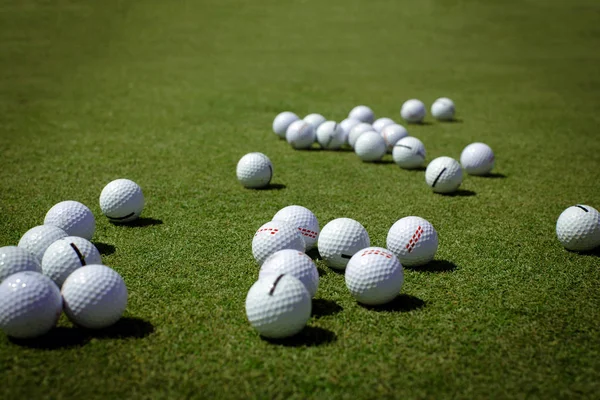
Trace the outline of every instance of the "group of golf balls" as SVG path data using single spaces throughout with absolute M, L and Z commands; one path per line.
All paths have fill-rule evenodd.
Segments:
M 381 305 L 392 301 L 399 293 L 404 281 L 403 266 L 418 266 L 426 264 L 433 259 L 438 247 L 438 238 L 436 230 L 427 220 L 414 216 L 405 217 L 395 222 L 389 230 L 385 247 L 372 247 L 367 231 L 358 221 L 348 218 L 338 218 L 327 223 L 321 231 L 316 216 L 307 208 L 297 205 L 292 205 L 279 210 L 273 217 L 272 221 L 266 223 L 257 230 L 252 241 L 252 253 L 260 268 L 258 279 L 249 290 L 245 304 L 247 317 L 250 323 L 262 337 L 277 339 L 291 336 L 301 331 L 311 316 L 312 302 L 319 286 L 319 275 L 316 265 L 306 252 L 316 246 L 321 259 L 332 269 L 344 271 L 346 285 L 350 293 L 359 303 L 372 306 Z
M 92 211 L 82 203 L 69 200 L 54 205 L 46 214 L 44 224 L 31 228 L 21 238 L 17 246 L 0 247 L 0 329 L 13 338 L 24 339 L 38 337 L 50 331 L 56 324 L 63 311 L 74 324 L 83 328 L 96 329 L 108 327 L 120 319 L 127 305 L 128 292 L 123 279 L 116 271 L 102 264 L 100 252 L 91 241 L 96 229 L 96 222 Z M 134 181 L 119 178 L 105 186 L 100 195 L 99 201 L 102 212 L 112 223 L 125 223 L 135 220 L 140 214 L 144 206 L 144 197 L 140 188 Z

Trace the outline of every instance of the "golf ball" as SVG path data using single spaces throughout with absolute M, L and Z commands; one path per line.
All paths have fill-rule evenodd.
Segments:
M 438 120 L 443 121 L 448 121 L 453 120 L 455 113 L 455 106 L 452 100 L 448 98 L 443 97 L 438 99 L 431 105 L 431 112 L 432 116 Z
M 247 318 L 253 328 L 263 337 L 276 339 L 292 336 L 300 332 L 305 326 L 311 314 L 312 308 L 311 296 L 302 282 L 288 273 L 278 275 L 268 275 L 255 282 L 247 294 L 245 305 Z
M 340 148 L 344 143 L 345 139 L 344 132 L 341 126 L 334 121 L 326 121 L 319 126 L 316 133 L 317 140 L 323 149 L 327 149 L 336 150 Z
M 493 169 L 495 160 L 493 151 L 487 144 L 475 142 L 477 143 L 468 144 L 462 152 L 460 158 L 460 163 L 467 173 L 471 175 L 486 175 Z
M 372 161 L 378 161 L 385 155 L 387 148 L 384 138 L 378 133 L 374 131 L 368 131 L 359 136 L 354 145 L 355 152 L 361 160 L 369 162 Z
M 351 118 L 346 118 L 339 124 L 341 127 L 343 131 L 343 138 L 344 138 L 343 142 L 344 144 L 348 144 L 348 140 L 349 134 L 352 128 L 357 125 L 361 123 L 361 121 L 357 119 Z
M 315 140 L 316 136 L 314 129 L 312 125 L 303 120 L 299 120 L 292 123 L 288 128 L 286 132 L 286 139 L 291 145 L 294 149 L 307 149 L 311 147 Z
M 279 136 L 280 138 L 285 139 L 287 129 L 292 122 L 299 120 L 299 117 L 293 112 L 286 111 L 281 113 L 276 116 L 273 122 L 273 132 Z
M 311 297 L 314 297 L 317 291 L 319 282 L 319 275 L 315 264 L 309 256 L 302 252 L 289 249 L 285 249 L 277 252 L 268 257 L 262 265 L 259 272 L 259 280 L 268 275 L 274 275 L 289 274 L 300 280 L 304 285 L 308 291 Z
M 134 182 L 128 179 L 117 179 L 107 184 L 103 189 L 100 195 L 99 201 L 102 212 L 112 223 L 124 223 L 132 221 L 139 217 L 144 207 L 145 200 L 140 186 Z
M 600 246 L 600 214 L 595 208 L 585 205 L 578 205 L 580 204 L 568 208 L 561 213 L 556 224 L 556 233 L 559 241 L 566 249 L 576 251 L 588 251 Z
M 41 225 L 30 229 L 22 236 L 17 246 L 27 250 L 34 254 L 40 263 L 47 248 L 55 241 L 68 236 L 68 234 L 63 230 L 52 225 Z
M 456 191 L 462 182 L 462 170 L 460 164 L 455 160 L 449 157 L 443 156 L 437 158 L 430 162 L 426 169 L 425 175 L 427 184 L 437 193 L 450 193 Z
M 95 219 L 93 214 L 89 208 L 80 202 L 74 201 L 63 201 L 53 206 L 47 213 L 44 220 L 44 225 L 53 225 L 62 229 L 71 236 L 78 236 L 86 239 L 91 240 L 95 230 Z
M 407 169 L 412 169 L 422 167 L 425 162 L 426 152 L 423 143 L 417 138 L 408 136 L 399 140 L 394 146 L 392 150 L 392 156 L 395 163 L 402 168 Z
M 305 242 L 299 230 L 291 224 L 287 222 L 278 220 L 274 220 L 262 225 L 256 232 L 252 241 L 252 252 L 255 259 L 261 266 L 267 258 L 272 254 L 280 250 L 287 249 L 291 249 L 303 252 L 305 251 Z
M 328 266 L 334 269 L 344 270 L 348 262 L 357 251 L 370 246 L 370 241 L 369 236 L 365 228 L 358 222 L 349 218 L 339 218 L 331 221 L 324 226 L 319 236 L 318 243 L 318 247 L 319 253 Z
M 236 168 L 237 179 L 245 188 L 262 188 L 267 186 L 271 181 L 273 174 L 273 167 L 269 158 L 264 154 L 257 152 L 245 154 L 239 161 Z
M 414 99 L 407 100 L 402 106 L 400 113 L 402 118 L 406 121 L 410 123 L 418 123 L 422 122 L 426 114 L 426 109 L 424 104 L 420 100 Z
M 384 128 L 389 125 L 391 125 L 395 123 L 392 119 L 386 117 L 382 117 L 374 121 L 372 125 L 373 128 L 376 132 L 381 133 L 383 129 Z
M 17 338 L 31 338 L 43 335 L 49 331 L 55 326 L 62 311 L 63 300 L 59 289 L 51 279 L 38 272 L 24 271 L 8 276 L 0 285 L 0 328 L 9 336 Z
M 42 271 L 40 262 L 35 255 L 28 250 L 17 246 L 6 246 L 0 248 L 0 283 L 9 276 L 18 272 L 31 271 L 41 273 Z
M 65 281 L 61 290 L 64 301 L 64 310 L 69 319 L 75 324 L 89 329 L 100 329 L 112 325 L 120 319 L 127 305 L 128 295 L 127 289 L 121 275 L 106 265 L 92 264 L 76 269 Z
M 365 133 L 365 132 L 374 131 L 371 125 L 367 123 L 359 123 L 352 128 L 349 133 L 348 139 L 348 143 L 353 149 L 356 141 L 358 137 Z
M 94 245 L 87 240 L 80 237 L 70 236 L 58 240 L 51 244 L 45 252 L 41 263 L 43 273 L 54 281 L 58 287 L 62 287 L 63 283 L 72 272 L 79 268 L 88 264 L 101 264 L 102 262 L 100 253 Z
M 357 119 L 363 122 L 371 124 L 373 123 L 375 119 L 373 111 L 367 106 L 360 105 L 353 108 L 350 112 L 348 116 L 350 118 Z
M 346 285 L 352 295 L 358 302 L 368 305 L 379 305 L 387 303 L 394 299 L 399 293 L 404 281 L 402 265 L 394 254 L 386 249 L 378 247 L 368 247 L 357 252 L 349 261 L 345 271 L 345 279 Z
M 296 205 L 292 205 L 283 208 L 276 213 L 273 218 L 274 221 L 283 221 L 289 223 L 301 233 L 305 243 L 305 249 L 309 250 L 315 246 L 320 232 L 319 223 L 315 215 L 308 209 L 304 207 Z
M 305 116 L 303 120 L 308 123 L 312 126 L 314 131 L 316 132 L 320 125 L 324 123 L 326 120 L 326 118 L 320 114 L 314 113 L 313 113 L 306 116 Z
M 385 126 L 380 132 L 386 144 L 388 153 L 391 153 L 395 144 L 401 139 L 408 136 L 408 131 L 402 126 L 396 123 Z
M 394 253 L 401 263 L 405 266 L 418 266 L 423 265 L 433 260 L 438 247 L 438 238 L 437 233 L 431 223 L 421 217 L 413 216 L 409 216 L 400 219 L 394 223 L 388 232 L 386 243 L 387 249 Z

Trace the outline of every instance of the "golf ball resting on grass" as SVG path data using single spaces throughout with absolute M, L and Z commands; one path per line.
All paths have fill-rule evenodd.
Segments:
M 306 149 L 310 148 L 315 141 L 316 137 L 315 131 L 312 125 L 303 120 L 299 120 L 292 123 L 288 128 L 286 132 L 286 139 L 289 144 L 295 149 Z
M 379 133 L 381 133 L 384 128 L 389 125 L 395 124 L 395 122 L 391 119 L 386 117 L 382 117 L 373 122 L 372 126 L 375 131 Z
M 566 249 L 574 251 L 588 251 L 600 246 L 600 214 L 596 209 L 590 206 L 580 204 L 568 208 L 561 213 L 556 224 L 556 234 L 559 241 Z
M 275 275 L 288 274 L 293 276 L 302 282 L 312 298 L 317 292 L 319 281 L 319 275 L 316 266 L 310 257 L 304 253 L 296 250 L 286 249 L 277 252 L 268 257 L 262 265 L 259 272 L 259 280 L 268 275 Z
M 358 222 L 349 218 L 339 218 L 331 221 L 324 226 L 319 236 L 318 243 L 318 250 L 324 262 L 331 268 L 340 270 L 344 270 L 351 257 L 359 250 L 370 246 L 370 241 L 369 236 L 365 228 Z
M 306 116 L 305 116 L 303 120 L 308 123 L 312 126 L 314 131 L 317 132 L 317 130 L 321 124 L 322 124 L 326 121 L 325 117 L 321 115 L 316 113 L 313 113 Z
M 357 125 L 361 123 L 361 121 L 357 119 L 351 118 L 346 118 L 339 124 L 343 131 L 343 138 L 344 138 L 343 142 L 344 144 L 348 144 L 348 139 L 350 131 Z
M 413 169 L 422 167 L 425 162 L 426 152 L 423 143 L 417 138 L 408 136 L 399 140 L 394 146 L 392 152 L 392 157 L 395 163 L 402 168 L 407 169 Z
M 337 150 L 344 144 L 345 140 L 345 136 L 344 131 L 341 126 L 334 121 L 328 121 L 323 123 L 317 128 L 316 137 L 318 142 L 323 149 Z
M 391 124 L 386 126 L 381 130 L 381 134 L 386 144 L 388 153 L 391 153 L 395 144 L 403 138 L 408 136 L 408 131 L 402 126 L 398 124 Z
M 402 118 L 409 123 L 421 123 L 425 117 L 426 113 L 425 105 L 420 100 L 412 99 L 408 100 L 402 105 L 400 113 Z
M 375 132 L 370 124 L 366 123 L 361 123 L 356 125 L 350 130 L 348 138 L 348 144 L 353 148 L 354 148 L 356 140 L 357 140 L 359 136 L 360 136 L 366 132 L 371 131 Z
M 274 220 L 262 225 L 256 232 L 252 241 L 252 254 L 259 265 L 262 265 L 267 258 L 272 254 L 280 250 L 289 249 L 305 252 L 305 242 L 299 230 L 291 224 L 287 222 Z
M 455 111 L 455 106 L 452 100 L 448 98 L 443 97 L 438 99 L 431 105 L 431 113 L 433 117 L 440 121 L 450 121 L 454 119 Z
M 107 184 L 101 192 L 99 201 L 102 212 L 112 223 L 125 223 L 133 221 L 139 217 L 144 207 L 145 200 L 140 186 L 134 182 L 128 179 L 118 179 Z
M 437 233 L 431 223 L 421 217 L 409 216 L 401 219 L 395 222 L 388 232 L 386 242 L 386 246 L 398 259 L 403 266 L 419 266 L 424 265 L 433 260 L 438 247 L 438 238 Z
M 296 205 L 291 205 L 283 208 L 275 214 L 272 220 L 275 221 L 283 221 L 288 223 L 297 228 L 304 240 L 305 244 L 305 250 L 310 250 L 316 245 L 320 230 L 319 223 L 315 215 L 308 209 L 304 207 Z
M 360 105 L 353 108 L 350 112 L 348 116 L 350 118 L 356 119 L 362 122 L 370 124 L 374 123 L 375 117 L 373 112 L 368 106 Z
M 56 226 L 64 230 L 69 236 L 78 236 L 86 239 L 91 240 L 95 230 L 95 219 L 93 214 L 89 208 L 83 204 L 75 201 L 63 201 L 53 206 L 47 213 L 44 220 L 44 225 L 51 225 Z
M 17 246 L 6 246 L 0 248 L 0 283 L 6 278 L 11 275 L 20 272 L 29 271 L 42 273 L 41 264 L 35 255 L 28 250 Z
M 92 243 L 85 239 L 78 237 L 70 236 L 56 241 L 48 247 L 42 259 L 42 270 L 45 275 L 49 277 L 56 283 L 60 288 L 69 275 L 77 269 L 88 264 L 101 264 L 102 262 L 100 253 Z
M 368 131 L 358 137 L 354 145 L 355 152 L 359 157 L 363 161 L 371 162 L 380 160 L 385 155 L 387 148 L 384 138 L 378 133 L 374 131 Z
M 460 164 L 455 160 L 449 157 L 443 156 L 437 158 L 430 162 L 426 169 L 425 175 L 427 184 L 431 187 L 434 192 L 439 193 L 451 193 L 456 191 L 462 182 L 462 170 Z
M 240 160 L 237 165 L 236 170 L 237 179 L 244 187 L 256 189 L 268 186 L 273 176 L 273 167 L 269 158 L 264 154 L 257 152 L 245 154 Z
M 287 129 L 292 122 L 299 120 L 299 117 L 293 112 L 286 111 L 277 115 L 273 122 L 272 128 L 274 133 L 278 135 L 280 138 L 285 139 Z
M 460 163 L 467 173 L 471 175 L 486 175 L 490 173 L 494 166 L 495 158 L 492 150 L 487 144 L 475 142 L 477 143 L 468 144 L 462 152 L 460 158 Z

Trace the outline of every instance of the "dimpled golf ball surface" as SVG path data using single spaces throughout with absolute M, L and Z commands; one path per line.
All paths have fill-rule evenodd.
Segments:
M 120 223 L 124 223 L 132 221 L 139 217 L 144 207 L 145 200 L 140 186 L 134 182 L 128 179 L 117 179 L 107 184 L 101 192 L 99 201 L 102 212 L 111 222 Z
M 269 275 L 274 275 L 288 274 L 293 276 L 302 282 L 308 291 L 311 297 L 314 297 L 317 291 L 319 282 L 319 276 L 316 266 L 310 257 L 304 253 L 295 250 L 285 249 L 277 252 L 268 257 L 262 265 L 259 272 L 259 279 Z
M 78 236 L 86 239 L 91 240 L 95 230 L 95 219 L 93 214 L 89 208 L 80 202 L 74 201 L 63 201 L 53 206 L 47 213 L 44 220 L 44 225 L 54 225 L 64 230 L 69 236 Z
M 270 159 L 264 154 L 257 152 L 245 154 L 238 162 L 236 169 L 237 180 L 246 188 L 262 188 L 267 186 L 271 181 L 273 174 L 273 168 Z
M 398 258 L 402 265 L 407 266 L 418 266 L 423 265 L 433 260 L 438 247 L 438 238 L 437 233 L 432 224 L 420 217 L 414 216 L 409 216 L 401 219 L 394 223 L 388 232 L 386 243 L 386 247 Z
M 402 266 L 395 255 L 388 250 L 378 247 L 368 247 L 357 252 L 349 261 L 345 271 L 345 279 L 346 285 L 353 297 L 359 302 L 368 305 L 379 305 L 387 303 L 395 298 L 400 291 L 404 280 Z
M 128 293 L 122 277 L 110 267 L 96 264 L 82 267 L 74 271 L 65 281 L 61 290 L 64 301 L 64 311 L 72 322 L 85 328 L 98 329 L 110 326 L 120 319 L 127 305 Z
M 345 139 L 344 132 L 340 125 L 333 121 L 326 121 L 319 126 L 316 133 L 317 140 L 321 147 L 325 149 L 336 150 L 340 148 L 344 143 Z
M 358 137 L 354 146 L 355 152 L 362 161 L 378 161 L 385 155 L 387 148 L 384 138 L 378 133 L 374 131 L 370 131 L 364 133 Z
M 331 221 L 323 227 L 319 236 L 318 243 L 318 247 L 319 253 L 328 266 L 334 269 L 344 270 L 349 260 L 357 251 L 370 246 L 370 241 L 369 236 L 365 228 L 358 222 L 349 218 L 339 218 Z
M 432 104 L 431 111 L 432 116 L 438 120 L 443 121 L 449 121 L 453 119 L 455 114 L 455 106 L 452 100 L 448 98 L 443 97 L 438 99 Z
M 281 138 L 285 139 L 287 129 L 292 122 L 299 120 L 299 117 L 293 112 L 286 111 L 277 115 L 274 120 L 272 125 L 273 131 L 276 134 Z
M 274 215 L 273 220 L 286 222 L 297 228 L 304 240 L 305 244 L 305 249 L 309 250 L 315 246 L 319 235 L 320 230 L 319 223 L 315 215 L 308 209 L 302 206 L 292 205 L 283 208 Z
M 305 116 L 303 120 L 308 123 L 312 126 L 315 132 L 316 132 L 320 125 L 327 121 L 325 117 L 321 115 L 316 113 L 313 113 L 306 116 Z
M 425 148 L 423 144 L 419 139 L 410 136 L 401 139 L 395 144 L 392 150 L 392 157 L 395 163 L 402 168 L 407 169 L 412 169 L 421 167 L 424 165 L 426 154 Z
M 268 275 L 258 280 L 250 289 L 247 295 L 245 305 L 247 318 L 253 328 L 262 336 L 275 339 L 293 336 L 302 330 L 308 321 L 312 309 L 311 296 L 301 281 L 289 274 Z
M 437 158 L 430 162 L 426 169 L 426 183 L 437 193 L 450 193 L 456 191 L 462 182 L 462 169 L 458 161 L 446 156 L 442 156 Z
M 577 205 L 568 208 L 561 213 L 556 224 L 556 233 L 559 241 L 566 249 L 576 251 L 588 251 L 600 246 L 600 216 L 598 211 L 593 207 L 586 205 Z
M 41 265 L 40 262 L 35 255 L 28 250 L 17 246 L 6 246 L 0 248 L 0 283 L 9 276 L 18 272 L 30 271 L 35 272 L 42 273 Z
M 369 124 L 373 123 L 375 119 L 374 113 L 368 106 L 360 105 L 353 108 L 350 112 L 348 116 L 350 118 L 356 119 Z
M 59 289 L 51 279 L 37 272 L 27 271 L 13 274 L 0 283 L 0 328 L 9 336 L 17 338 L 33 338 L 47 333 L 51 328 L 55 326 L 62 311 L 63 300 Z
M 349 133 L 348 140 L 348 144 L 353 148 L 355 147 L 355 143 L 360 136 L 366 132 L 372 131 L 374 132 L 373 128 L 370 124 L 366 123 L 359 123 L 353 127 Z
M 420 100 L 414 99 L 407 100 L 402 106 L 400 114 L 403 119 L 410 123 L 418 123 L 422 122 L 426 114 L 426 109 L 424 104 Z
M 30 229 L 23 235 L 18 244 L 18 246 L 23 248 L 33 253 L 40 263 L 46 250 L 51 244 L 57 240 L 68 236 L 68 234 L 63 230 L 52 225 L 41 225 Z
M 395 144 L 400 140 L 408 136 L 408 131 L 402 126 L 398 124 L 391 124 L 386 126 L 382 129 L 381 134 L 386 144 L 388 153 L 391 153 Z
M 260 266 L 272 254 L 280 250 L 289 249 L 305 252 L 305 242 L 301 234 L 298 229 L 288 222 L 278 220 L 268 222 L 260 227 L 255 234 L 252 243 L 252 252 L 255 259 Z
M 379 133 L 381 133 L 383 129 L 387 126 L 396 123 L 391 119 L 386 117 L 382 117 L 373 122 L 372 126 L 375 131 Z
M 467 173 L 471 175 L 486 175 L 493 169 L 495 160 L 493 151 L 489 146 L 483 143 L 476 142 L 468 145 L 462 152 L 460 158 L 460 163 Z
M 102 262 L 100 253 L 92 243 L 85 239 L 78 237 L 70 236 L 56 241 L 48 247 L 42 259 L 42 268 L 44 275 L 50 277 L 60 288 L 69 275 L 77 269 L 88 264 L 101 264 Z
M 288 128 L 286 132 L 286 139 L 289 144 L 295 149 L 307 149 L 311 147 L 314 142 L 316 138 L 315 130 L 312 125 L 303 120 L 299 120 L 292 123 Z

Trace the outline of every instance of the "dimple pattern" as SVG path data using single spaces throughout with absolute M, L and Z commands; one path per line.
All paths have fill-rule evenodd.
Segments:
M 122 223 L 132 221 L 139 217 L 143 209 L 145 200 L 141 189 L 139 185 L 132 181 L 127 179 L 117 179 L 106 185 L 101 192 L 99 201 L 102 212 L 113 222 Z
M 302 282 L 288 274 L 283 275 L 268 275 L 258 280 L 250 289 L 247 295 L 245 304 L 247 318 L 250 323 L 259 334 L 269 338 L 282 338 L 291 336 L 301 331 L 306 324 L 310 316 L 312 307 L 311 296 Z
M 398 258 L 402 265 L 407 266 L 417 266 L 426 264 L 433 259 L 438 247 L 438 235 L 432 224 L 420 217 L 412 216 L 407 216 L 395 222 L 388 232 L 386 243 L 387 249 L 391 251 Z
M 381 134 L 386 144 L 388 153 L 391 153 L 393 149 L 395 144 L 401 139 L 408 136 L 408 131 L 401 125 L 393 123 L 386 126 L 381 130 Z
M 292 123 L 288 128 L 286 132 L 286 138 L 287 142 L 291 144 L 294 149 L 306 149 L 311 147 L 314 142 L 316 138 L 316 134 L 314 129 L 312 125 L 307 122 L 303 120 L 299 120 Z
M 273 167 L 269 158 L 264 154 L 257 152 L 245 154 L 238 162 L 236 170 L 237 178 L 244 187 L 251 188 L 259 188 L 267 186 L 271 181 L 273 173 Z
M 18 272 L 31 271 L 41 273 L 42 271 L 40 262 L 35 255 L 28 250 L 17 246 L 6 246 L 0 248 L 0 283 L 9 276 Z
M 596 209 L 587 205 L 577 205 L 568 208 L 561 213 L 556 224 L 556 232 L 558 239 L 563 246 L 567 249 L 575 251 L 588 251 L 600 246 L 600 214 Z
M 446 156 L 442 156 L 437 158 L 430 162 L 426 169 L 426 173 L 425 175 L 427 184 L 437 193 L 450 193 L 456 191 L 462 182 L 462 169 L 458 161 Z
M 287 129 L 292 122 L 299 120 L 299 118 L 296 114 L 292 112 L 287 111 L 281 113 L 276 116 L 273 122 L 273 130 L 275 134 L 282 138 L 285 138 L 286 132 Z
M 268 222 L 260 227 L 255 234 L 252 243 L 252 252 L 255 259 L 260 265 L 272 254 L 280 250 L 289 249 L 305 252 L 305 243 L 303 238 L 297 228 L 287 222 L 277 220 Z
M 378 133 L 374 131 L 368 131 L 357 137 L 354 148 L 356 153 L 362 161 L 376 161 L 381 159 L 385 155 L 387 148 L 384 138 Z
M 471 175 L 486 175 L 493 169 L 495 161 L 494 154 L 491 148 L 487 144 L 476 142 L 465 147 L 460 156 L 460 163 L 467 173 Z
M 23 248 L 33 253 L 40 263 L 46 250 L 51 244 L 57 240 L 68 236 L 68 234 L 63 230 L 52 225 L 41 225 L 30 229 L 23 235 L 18 244 L 18 246 Z
M 271 275 L 289 274 L 300 280 L 305 286 L 311 297 L 314 297 L 317 291 L 319 282 L 319 275 L 315 264 L 309 256 L 302 252 L 289 249 L 285 249 L 277 252 L 268 257 L 262 265 L 259 274 L 259 279 Z
M 358 302 L 369 305 L 377 305 L 384 304 L 394 299 L 400 291 L 404 280 L 402 266 L 395 255 L 388 250 L 378 247 L 369 247 L 359 251 L 350 259 L 345 272 L 345 282 L 350 292 Z
M 411 169 L 420 167 L 424 165 L 426 154 L 424 144 L 417 138 L 408 136 L 401 139 L 396 142 L 392 150 L 392 157 L 395 163 L 402 168 L 407 169 Z
M 96 247 L 89 241 L 80 237 L 70 236 L 56 241 L 48 247 L 42 259 L 42 269 L 44 274 L 51 278 L 60 288 L 69 275 L 77 269 L 85 265 L 98 264 L 102 263 L 101 256 Z M 80 254 L 83 260 L 80 258 Z
M 89 265 L 76 269 L 65 281 L 61 290 L 63 295 L 65 312 L 72 322 L 85 328 L 98 329 L 110 326 L 119 320 L 127 306 L 128 292 L 122 277 L 114 270 L 106 266 L 97 264 Z
M 62 299 L 59 288 L 47 277 L 37 272 L 25 271 L 11 275 L 0 284 L 0 327 L 7 335 L 17 338 L 31 338 L 45 334 L 56 324 L 62 311 Z
M 344 270 L 349 260 L 357 251 L 370 246 L 370 241 L 369 236 L 365 228 L 358 222 L 349 218 L 339 218 L 331 221 L 322 229 L 318 239 L 318 247 L 319 253 L 330 268 Z
M 297 228 L 303 237 L 305 242 L 305 249 L 308 250 L 315 246 L 319 235 L 320 230 L 319 223 L 315 215 L 308 209 L 304 207 L 296 205 L 292 205 L 283 208 L 274 215 L 273 220 L 286 222 Z
M 83 204 L 76 201 L 63 201 L 53 206 L 46 215 L 44 221 L 44 225 L 54 225 L 64 230 L 69 236 L 78 236 L 86 239 L 91 240 L 95 230 L 95 219 L 93 214 L 89 208 Z

